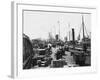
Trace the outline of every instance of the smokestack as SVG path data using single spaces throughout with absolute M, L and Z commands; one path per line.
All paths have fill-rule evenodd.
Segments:
M 59 39 L 59 35 L 57 34 L 56 33 L 55 37 L 58 42 Z
M 72 39 L 74 43 L 75 41 L 75 35 L 74 28 L 72 28 Z

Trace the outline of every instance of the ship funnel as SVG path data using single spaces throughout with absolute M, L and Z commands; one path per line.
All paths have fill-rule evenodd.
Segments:
M 72 38 L 73 44 L 75 41 L 75 35 L 74 28 L 72 28 Z

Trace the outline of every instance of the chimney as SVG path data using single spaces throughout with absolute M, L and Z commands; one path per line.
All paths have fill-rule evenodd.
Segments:
M 74 28 L 72 28 L 72 38 L 73 44 L 75 41 L 75 35 Z

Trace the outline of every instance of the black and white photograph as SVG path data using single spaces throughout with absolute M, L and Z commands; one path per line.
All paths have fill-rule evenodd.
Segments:
M 23 64 L 23 70 L 32 69 L 36 69 L 41 68 L 39 69 L 48 68 L 63 68 L 82 67 L 90 67 L 91 65 L 91 15 L 90 13 L 72 12 L 54 11 L 36 10 L 23 10 L 22 19 L 23 19 L 22 26 L 23 31 L 22 33 L 23 37 L 22 41 L 23 51 L 22 57 L 23 61 L 22 66 Z

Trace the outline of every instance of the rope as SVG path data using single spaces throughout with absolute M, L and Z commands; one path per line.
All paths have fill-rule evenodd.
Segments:
M 80 29 L 78 37 L 80 36 L 82 26 L 81 28 L 80 26 Z
M 85 28 L 86 34 L 89 38 L 88 32 L 87 34 L 86 26 L 84 24 Z

